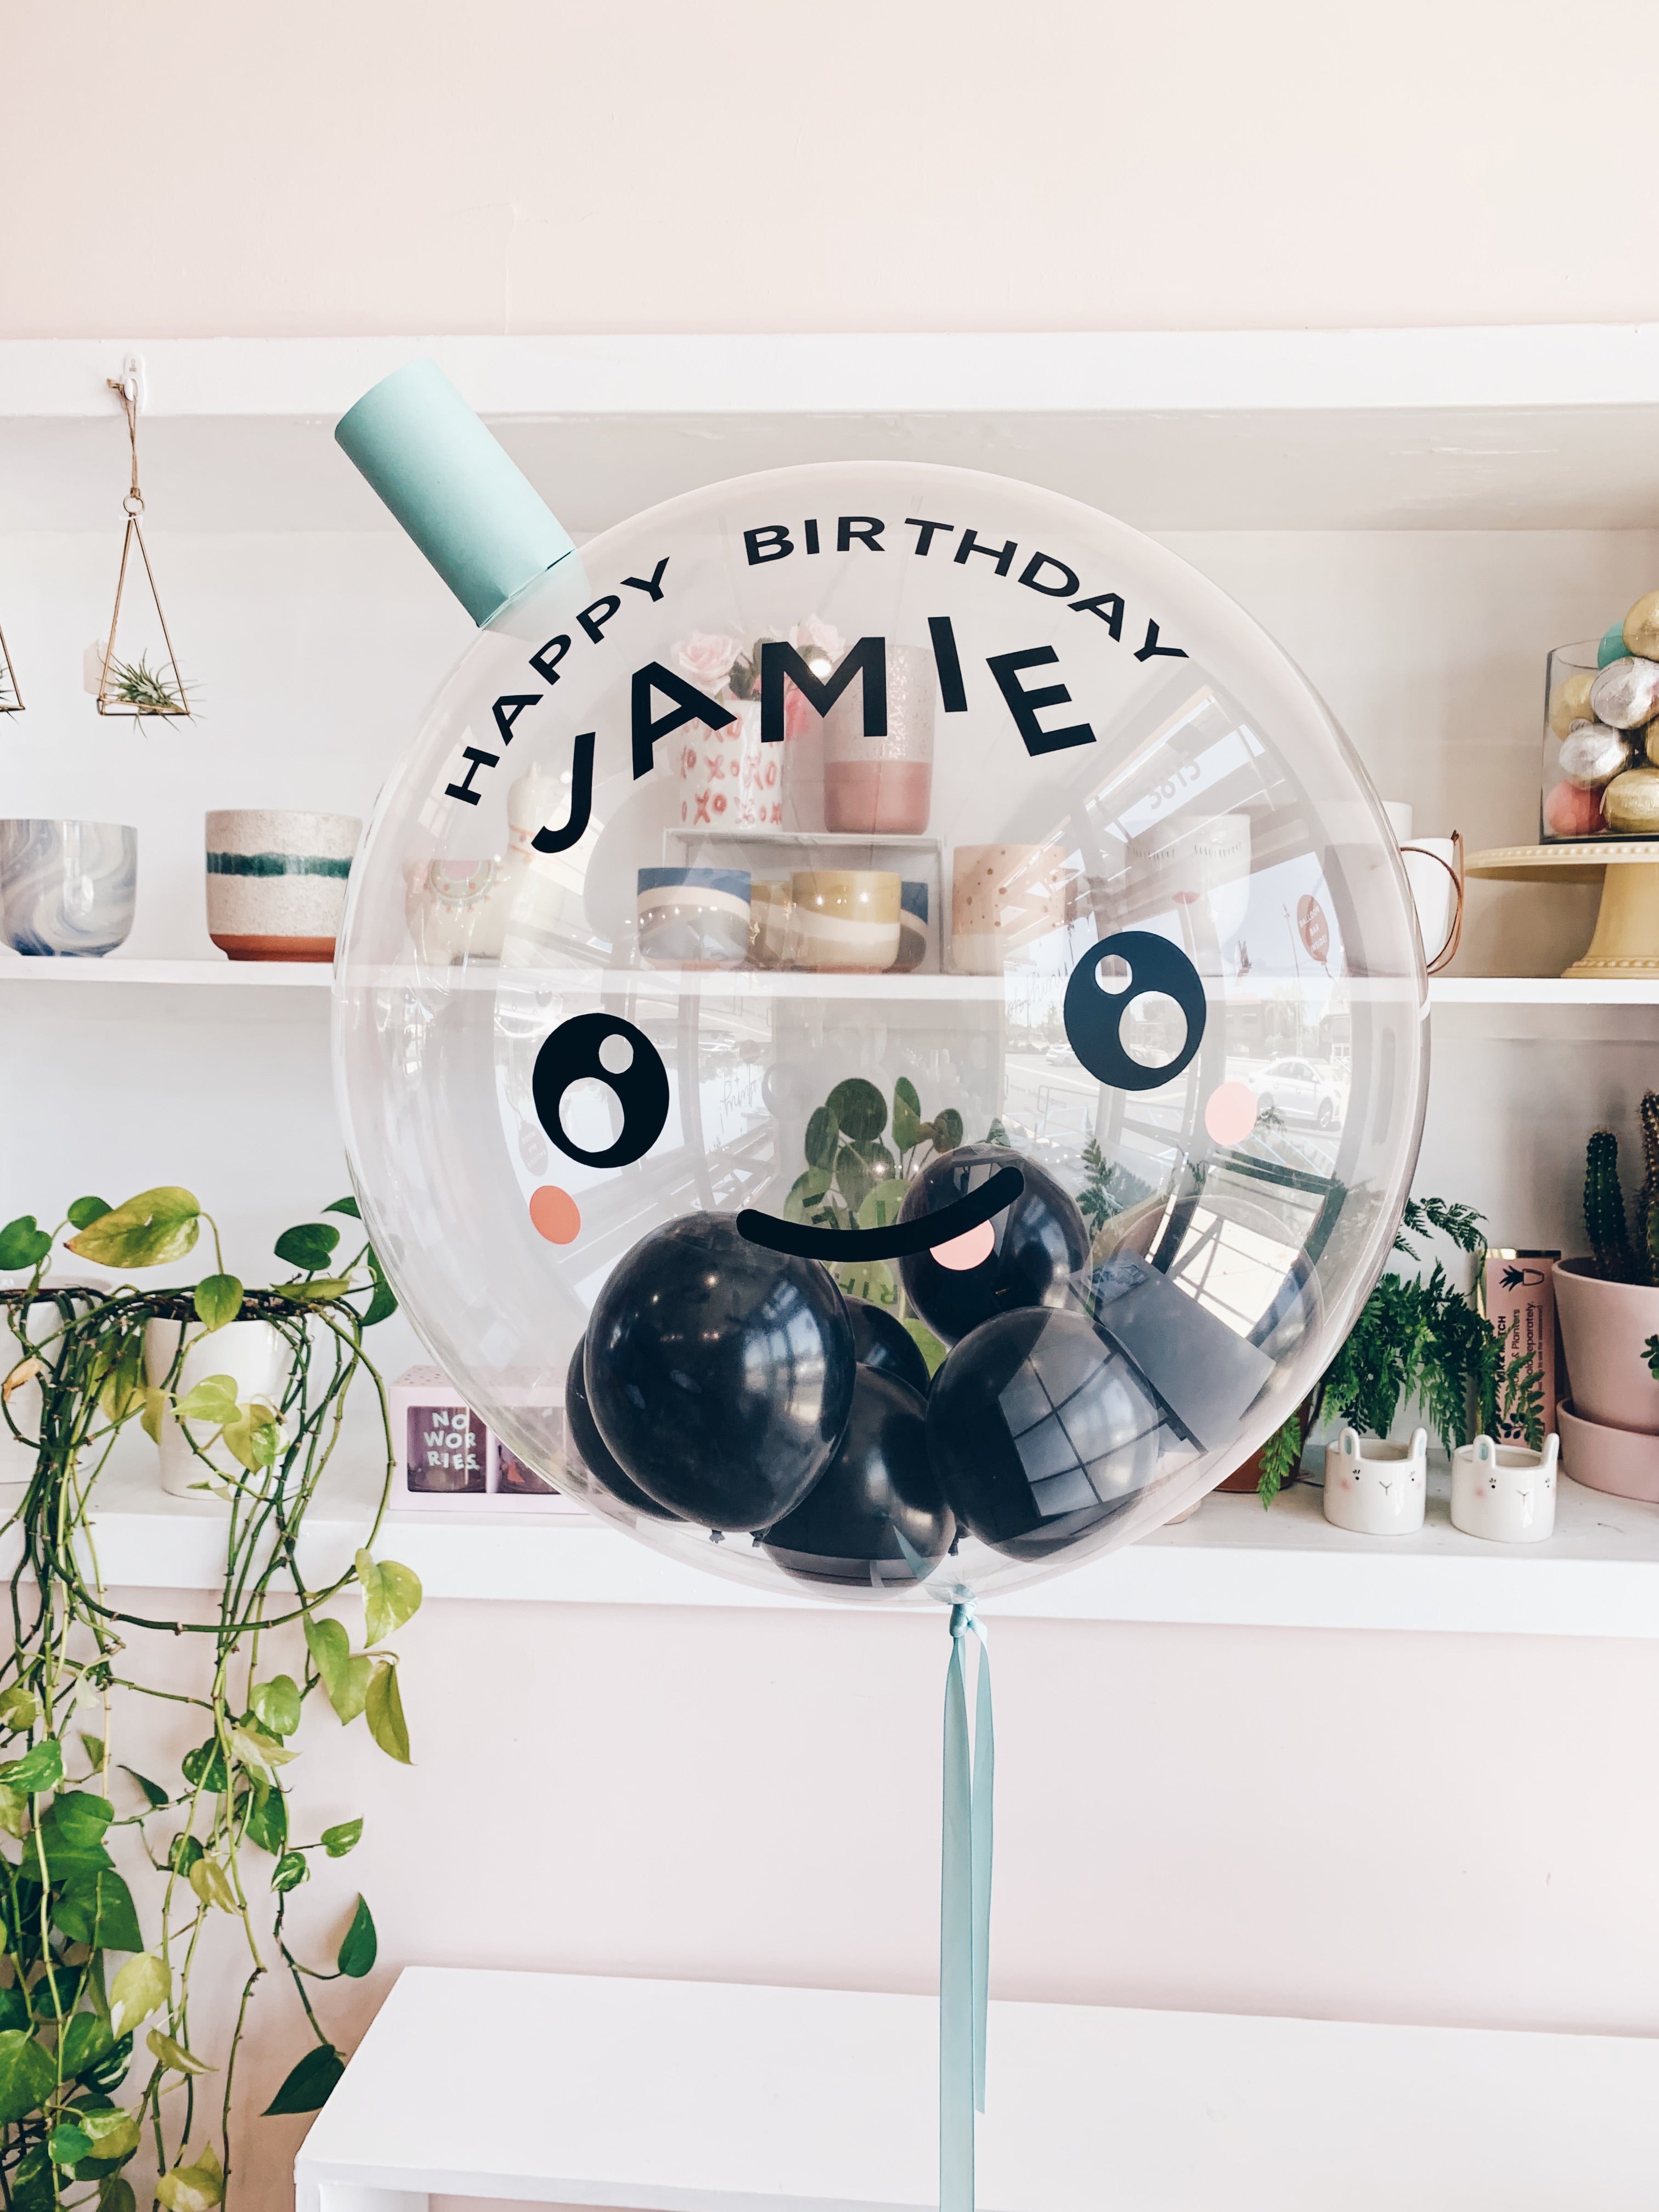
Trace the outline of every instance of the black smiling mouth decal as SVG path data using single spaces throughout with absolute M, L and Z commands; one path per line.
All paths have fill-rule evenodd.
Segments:
M 1010 1206 L 1024 1189 L 1024 1179 L 1019 1167 L 1010 1165 L 998 1169 L 980 1188 L 915 1220 L 871 1230 L 826 1230 L 790 1222 L 747 1208 L 738 1213 L 737 1226 L 746 1241 L 781 1254 L 824 1261 L 895 1259 L 919 1255 L 963 1237 Z

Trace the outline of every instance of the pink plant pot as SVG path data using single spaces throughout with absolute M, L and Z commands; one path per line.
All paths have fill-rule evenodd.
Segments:
M 1649 1372 L 1644 1346 L 1647 1337 L 1659 1334 L 1659 1287 L 1611 1282 L 1588 1272 L 1594 1264 L 1586 1258 L 1559 1262 L 1553 1272 L 1554 1290 L 1574 1404 L 1582 1422 L 1659 1436 L 1659 1385 Z
M 1626 1498 L 1659 1503 L 1659 1437 L 1624 1428 L 1601 1425 L 1582 1418 L 1565 1401 L 1558 1407 L 1557 1418 L 1563 1468 L 1576 1483 Z

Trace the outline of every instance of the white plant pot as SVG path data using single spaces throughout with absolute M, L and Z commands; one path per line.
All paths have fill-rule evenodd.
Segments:
M 38 1458 L 38 1444 L 24 1442 L 0 1420 L 0 1486 L 19 1487 L 33 1478 Z M 40 1382 L 32 1379 L 14 1392 L 6 1407 L 11 1419 L 27 1437 L 39 1438 L 44 1408 Z M 45 1297 L 27 1308 L 23 1322 L 24 1334 L 32 1342 L 52 1337 L 64 1327 L 64 1314 L 55 1301 Z M 9 1328 L 0 1322 L 0 1382 L 30 1355 L 25 1345 Z M 54 1367 L 61 1348 L 61 1343 L 52 1345 L 44 1355 Z
M 1426 1431 L 1419 1426 L 1407 1443 L 1362 1437 L 1346 1426 L 1326 1449 L 1323 1510 L 1328 1522 L 1353 1533 L 1376 1535 L 1409 1534 L 1423 1527 L 1426 1494 Z
M 1455 1527 L 1468 1534 L 1496 1542 L 1522 1543 L 1547 1541 L 1553 1533 L 1557 1486 L 1558 1437 L 1552 1432 L 1540 1453 L 1525 1447 L 1498 1443 L 1483 1435 L 1453 1453 L 1450 1517 Z
M 172 1389 L 178 1398 L 212 1375 L 231 1377 L 239 1405 L 259 1400 L 276 1408 L 281 1406 L 293 1358 L 289 1341 L 276 1326 L 265 1321 L 239 1321 L 210 1333 L 191 1322 L 179 1374 Z M 212 1495 L 201 1486 L 210 1475 L 169 1408 L 162 1414 L 160 1453 L 161 1488 L 169 1495 L 201 1500 Z M 163 1384 L 178 1349 L 182 1322 L 155 1318 L 145 1326 L 143 1350 L 147 1378 L 153 1388 Z M 197 1441 L 204 1446 L 213 1431 L 203 1424 Z M 234 1463 L 222 1451 L 219 1455 L 228 1472 L 235 1471 Z

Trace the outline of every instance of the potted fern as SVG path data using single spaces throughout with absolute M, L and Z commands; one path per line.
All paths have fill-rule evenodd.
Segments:
M 1437 1256 L 1426 1274 L 1384 1273 L 1375 1285 L 1347 1338 L 1310 1395 L 1239 1474 L 1250 1477 L 1265 1507 L 1296 1474 L 1306 1440 L 1322 1420 L 1339 1420 L 1364 1434 L 1386 1436 L 1402 1405 L 1417 1402 L 1449 1454 L 1477 1434 L 1520 1433 L 1534 1450 L 1542 1447 L 1541 1385 L 1528 1358 L 1506 1358 L 1503 1337 L 1468 1295 L 1453 1283 Z M 1459 1250 L 1476 1255 L 1486 1248 L 1484 1218 L 1473 1208 L 1431 1197 L 1407 1201 L 1394 1249 L 1414 1262 L 1423 1256 L 1410 1238 L 1437 1234 Z

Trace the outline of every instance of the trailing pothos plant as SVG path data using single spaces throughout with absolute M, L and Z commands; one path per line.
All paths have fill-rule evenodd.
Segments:
M 1322 1419 L 1335 1418 L 1361 1431 L 1385 1437 L 1401 1403 L 1417 1401 L 1449 1453 L 1476 1434 L 1519 1433 L 1534 1449 L 1542 1447 L 1542 1383 L 1531 1353 L 1512 1355 L 1504 1334 L 1449 1278 L 1437 1258 L 1427 1276 L 1384 1273 L 1375 1285 L 1346 1340 L 1304 1403 L 1291 1413 L 1261 1449 L 1258 1494 L 1267 1507 L 1298 1466 L 1305 1440 Z M 1392 1249 L 1413 1261 L 1421 1256 L 1409 1237 L 1437 1232 L 1462 1251 L 1478 1255 L 1486 1249 L 1484 1217 L 1473 1208 L 1431 1197 L 1408 1200 Z
M 292 1273 L 255 1290 L 226 1270 L 216 1226 L 189 1191 L 168 1186 L 114 1206 L 82 1197 L 52 1230 L 27 1215 L 0 1228 L 0 1271 L 27 1277 L 0 1294 L 0 1405 L 9 1434 L 35 1451 L 33 1471 L 7 1525 L 20 1554 L 9 1583 L 13 1645 L 0 1662 L 0 2199 L 16 2212 L 82 2205 L 135 2212 L 137 2178 L 169 2212 L 202 2212 L 227 2202 L 234 2173 L 231 2096 L 258 1984 L 270 1972 L 289 1990 L 307 2045 L 267 2110 L 275 2114 L 318 2109 L 345 2063 L 313 2002 L 316 1984 L 368 1973 L 377 1954 L 374 1922 L 360 1896 L 330 1970 L 306 1964 L 289 1940 L 288 1902 L 316 1867 L 350 1853 L 363 1831 L 356 1818 L 306 1834 L 292 1784 L 302 1717 L 319 1694 L 340 1724 L 362 1723 L 383 1753 L 407 1764 L 410 1751 L 389 1637 L 421 1603 L 416 1575 L 374 1553 L 391 1488 L 392 1444 L 385 1390 L 362 1340 L 397 1304 L 368 1241 L 342 1259 L 340 1226 L 320 1218 L 284 1231 L 274 1249 Z M 121 1433 L 136 1421 L 156 1441 L 173 1422 L 199 1464 L 201 1487 L 227 1504 L 225 1572 L 205 1619 L 160 1620 L 113 1605 L 98 1565 L 97 1488 Z M 349 1574 L 313 1587 L 300 1557 L 304 1523 L 337 1446 L 348 1393 L 362 1379 L 378 1401 L 386 1468 L 368 1537 Z M 181 1389 L 185 1351 L 198 1372 L 217 1330 L 252 1321 L 276 1333 L 283 1382 L 270 1401 L 241 1399 L 229 1374 L 210 1373 Z M 246 1958 L 234 2022 L 222 2047 L 204 2051 L 192 2031 L 192 1973 L 221 1917 Z M 120 1274 L 184 1260 L 207 1227 L 215 1268 L 190 1289 L 54 1287 L 47 1272 L 58 1249 Z M 152 1776 L 131 1726 L 151 1698 L 190 1710 L 200 1737 L 175 1772 Z M 139 1680 L 131 1653 L 142 1631 L 169 1632 L 196 1660 L 184 1687 Z M 350 1588 L 364 1605 L 361 1640 L 331 1608 Z M 165 1371 L 146 1367 L 145 1330 L 154 1322 L 179 1324 L 151 1338 Z M 323 1212 L 356 1219 L 349 1197 Z

